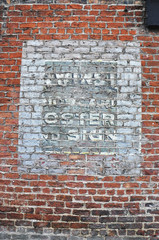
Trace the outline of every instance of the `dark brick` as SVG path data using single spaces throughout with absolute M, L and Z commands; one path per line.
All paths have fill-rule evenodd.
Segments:
M 120 228 L 124 229 L 125 227 L 125 225 L 119 224 L 112 224 L 107 226 L 109 227 L 107 228 L 114 229 L 122 229 Z
M 89 230 L 81 230 L 81 235 L 85 236 L 89 234 Z
M 97 218 L 95 217 L 81 217 L 81 221 L 84 222 L 97 222 Z
M 14 221 L 5 220 L 1 220 L 0 222 L 0 226 L 14 226 Z
M 147 217 L 138 217 L 136 218 L 136 222 L 153 222 L 153 217 L 149 216 Z
M 145 197 L 141 196 L 131 196 L 130 199 L 130 201 L 141 201 L 147 199 Z
M 118 220 L 120 222 L 134 222 L 134 218 L 132 217 L 119 217 Z
M 104 224 L 89 224 L 89 228 L 92 229 L 98 229 L 105 228 L 107 226 Z
M 129 224 L 125 224 L 125 228 L 128 229 L 141 229 L 142 228 L 142 224 L 138 223 L 133 223 Z
M 125 215 L 125 211 L 123 210 L 112 210 L 111 213 L 111 215 Z
M 100 235 L 103 236 L 107 236 L 108 234 L 106 230 L 100 230 Z
M 146 202 L 145 207 L 151 207 L 155 204 L 153 203 L 147 203 Z
M 32 222 L 30 221 L 18 220 L 20 221 L 16 221 L 15 224 L 17 226 L 32 226 Z
M 105 210 L 93 210 L 92 213 L 92 215 L 99 215 L 100 216 L 105 215 L 109 215 L 109 211 Z
M 134 236 L 135 234 L 135 230 L 128 230 L 127 233 L 127 235 Z
M 52 224 L 52 228 L 58 229 L 58 228 L 60 229 L 65 228 L 63 229 L 69 228 L 70 224 L 69 226 L 69 223 L 63 222 L 65 223 L 57 222 L 53 222 Z
M 80 215 L 89 216 L 90 215 L 90 211 L 84 210 L 73 210 L 73 214 L 76 215 Z
M 42 234 L 43 233 L 43 229 L 41 228 L 27 228 L 27 232 L 31 233 L 35 233 Z
M 120 229 L 119 231 L 118 229 L 118 233 L 121 237 L 122 236 L 126 235 L 126 230 L 124 229 Z
M 145 224 L 145 228 L 147 229 L 152 228 L 153 229 L 154 228 L 158 228 L 159 230 L 159 223 L 153 223 L 149 224 Z
M 94 229 L 91 231 L 92 238 L 93 237 L 99 236 L 98 235 L 99 231 Z
M 62 219 L 62 221 L 73 222 L 78 222 L 79 221 L 79 217 L 77 216 L 63 216 Z
M 16 208 L 14 207 L 9 207 L 1 206 L 0 208 L 0 212 L 16 212 Z
M 99 220 L 99 222 L 105 223 L 110 222 L 116 222 L 116 218 L 114 217 L 101 217 Z
M 87 238 L 87 240 L 104 240 L 104 238 L 102 237 L 93 237 L 95 236 Z
M 51 240 L 67 240 L 67 237 L 63 236 L 53 236 L 52 235 Z
M 46 227 L 50 227 L 50 222 L 34 222 L 33 225 L 35 228 L 41 228 Z
M 30 240 L 35 240 L 33 239 L 38 240 L 48 240 L 49 238 L 49 237 L 45 235 L 46 236 L 42 235 L 38 235 L 40 234 L 36 235 L 31 235 L 29 239 Z
M 157 209 L 150 209 L 146 212 L 153 214 L 155 214 L 159 215 L 159 210 Z
M 141 230 L 136 231 L 136 235 L 146 236 L 150 236 L 148 237 L 153 236 L 154 236 L 154 230 L 143 230 L 139 229 Z

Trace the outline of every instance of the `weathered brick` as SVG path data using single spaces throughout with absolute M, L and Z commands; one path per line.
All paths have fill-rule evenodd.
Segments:
M 53 236 L 52 235 L 51 240 L 67 240 L 67 237 L 63 236 Z
M 29 239 L 27 235 L 22 234 L 20 235 L 16 234 L 12 234 L 12 239 L 15 240 L 24 240 L 22 239 L 26 240 Z
M 8 240 L 11 239 L 11 235 L 10 235 L 6 233 L 0 233 L 0 239 L 4 239 Z

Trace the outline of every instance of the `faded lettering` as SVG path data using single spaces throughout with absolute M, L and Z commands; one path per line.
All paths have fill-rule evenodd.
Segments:
M 88 61 L 54 61 L 46 63 L 46 82 L 43 94 L 46 100 L 46 104 L 43 108 L 44 127 L 43 128 L 44 142 L 43 147 L 46 150 L 50 148 L 60 153 L 64 149 L 69 152 L 91 152 L 94 148 L 98 152 L 106 152 L 109 141 L 109 148 L 114 148 L 115 144 L 115 136 L 116 102 L 117 91 L 115 86 L 116 72 L 115 64 L 110 62 Z

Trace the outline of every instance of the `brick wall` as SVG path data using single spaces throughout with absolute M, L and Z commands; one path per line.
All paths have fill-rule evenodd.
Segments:
M 21 1 L 4 1 L 0 8 L 1 15 L 0 22 L 1 31 L 0 52 L 0 190 L 0 239 L 45 239 L 49 240 L 84 239 L 92 240 L 123 239 L 151 239 L 155 240 L 159 238 L 159 197 L 158 193 L 159 171 L 159 117 L 158 48 L 159 44 L 158 29 L 149 30 L 144 25 L 145 13 L 144 3 L 140 1 L 102 1 L 58 2 L 48 1 Z

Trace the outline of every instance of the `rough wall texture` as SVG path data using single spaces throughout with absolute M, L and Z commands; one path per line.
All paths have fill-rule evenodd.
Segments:
M 62 40 L 46 41 L 27 41 L 23 49 L 21 76 L 20 106 L 19 113 L 19 130 L 20 134 L 19 143 L 19 156 L 22 161 L 21 167 L 18 169 L 24 172 L 41 173 L 50 173 L 54 174 L 59 173 L 65 174 L 70 172 L 72 168 L 87 174 L 112 175 L 116 174 L 119 175 L 124 174 L 138 175 L 140 171 L 141 153 L 140 141 L 141 139 L 141 62 L 139 58 L 140 49 L 139 44 L 134 42 L 108 41 L 78 41 Z M 66 154 L 65 162 L 69 160 L 69 153 L 84 154 L 81 161 L 73 164 L 63 165 L 63 160 L 58 159 L 54 153 Z
M 4 1 L 0 8 L 1 47 L 0 60 L 0 195 L 0 239 L 45 239 L 49 240 L 84 239 L 92 240 L 119 239 L 151 239 L 155 240 L 159 239 L 159 193 L 158 189 L 159 175 L 159 81 L 158 71 L 159 61 L 158 50 L 159 44 L 158 29 L 148 30 L 144 24 L 145 13 L 144 4 L 140 1 L 100 1 L 62 2 L 45 0 L 42 5 L 37 1 L 16 1 Z

